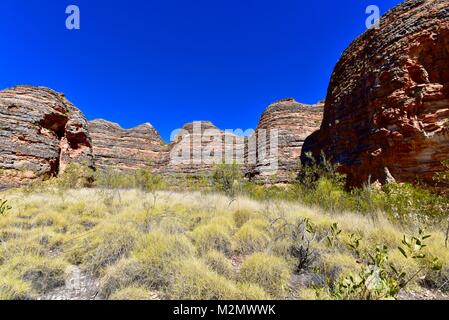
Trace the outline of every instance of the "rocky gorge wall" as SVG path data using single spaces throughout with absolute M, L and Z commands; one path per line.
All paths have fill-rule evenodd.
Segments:
M 271 182 L 285 182 L 289 174 L 294 175 L 294 168 L 298 165 L 302 143 L 306 135 L 318 128 L 323 108 L 300 104 L 292 99 L 287 99 L 271 105 L 264 113 L 256 130 L 264 129 L 268 133 L 275 128 L 279 129 L 279 171 L 266 173 L 262 169 L 266 164 L 258 149 L 249 152 L 250 141 L 257 143 L 258 136 L 245 137 L 220 130 L 210 122 L 203 121 L 186 124 L 170 144 L 165 143 L 152 125 L 148 123 L 129 129 L 124 129 L 117 124 L 104 120 L 86 121 L 84 115 L 61 94 L 47 88 L 26 86 L 20 86 L 0 91 L 0 188 L 23 185 L 35 179 L 55 176 L 63 172 L 68 163 L 82 163 L 98 170 L 109 169 L 124 171 L 132 171 L 141 168 L 150 168 L 156 173 L 167 175 L 185 174 L 195 176 L 209 175 L 216 164 L 225 160 L 229 163 L 236 162 L 242 166 L 243 173 L 258 181 L 266 182 L 269 176 Z
M 324 109 L 324 119 L 319 131 L 313 134 L 306 140 L 302 158 L 306 163 L 305 154 L 310 152 L 318 159 L 322 150 L 331 161 L 341 164 L 341 171 L 347 174 L 350 186 L 359 186 L 369 181 L 373 182 L 377 180 L 382 183 L 394 180 L 401 182 L 420 182 L 430 185 L 434 184 L 433 176 L 444 169 L 441 162 L 449 158 L 449 0 L 408 0 L 388 12 L 381 20 L 379 29 L 371 29 L 355 40 L 343 54 L 335 68 L 330 83 Z
M 83 163 L 93 168 L 93 156 L 91 139 L 88 131 L 87 122 L 82 113 L 76 108 L 61 94 L 47 88 L 22 86 L 12 88 L 0 91 L 0 188 L 11 186 L 17 186 L 31 180 L 41 177 L 48 177 L 58 175 L 70 162 Z
M 103 120 L 88 121 L 89 132 L 93 143 L 93 151 L 96 169 L 106 169 L 111 168 L 123 171 L 135 170 L 151 166 L 158 169 L 166 159 L 166 155 L 169 149 L 158 133 L 151 124 L 147 123 L 131 129 L 123 129 L 118 124 Z
M 266 183 L 286 183 L 296 178 L 302 149 L 305 139 L 316 130 L 320 126 L 323 115 L 323 104 L 319 103 L 314 105 L 309 105 L 300 103 L 291 98 L 287 98 L 276 102 L 270 105 L 262 114 L 253 139 L 256 139 L 256 145 L 260 145 L 258 141 L 262 138 L 268 142 L 275 129 L 277 137 L 277 169 L 272 169 L 270 163 L 270 156 L 271 148 L 268 144 L 267 156 L 259 156 L 258 149 L 247 150 L 246 159 L 251 158 L 256 159 L 255 164 L 249 163 L 246 174 L 254 180 Z

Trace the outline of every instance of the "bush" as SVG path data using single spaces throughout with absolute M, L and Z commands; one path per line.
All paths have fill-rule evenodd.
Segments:
M 131 174 L 112 169 L 103 169 L 97 171 L 94 176 L 95 182 L 95 186 L 108 189 L 129 189 L 134 188 L 135 184 L 135 177 Z
M 242 226 L 235 236 L 236 244 L 236 250 L 243 254 L 250 254 L 256 252 L 262 251 L 267 248 L 267 247 L 270 242 L 270 237 L 268 233 L 261 229 L 256 227 L 252 223 L 248 223 Z
M 149 169 L 140 169 L 136 171 L 134 175 L 135 179 L 135 186 L 143 191 L 151 193 L 162 189 L 165 188 L 165 183 L 161 176 L 153 174 Z
M 271 297 L 259 286 L 255 284 L 249 283 L 239 283 L 237 288 L 241 291 L 239 295 L 238 300 L 271 300 Z
M 436 174 L 434 180 L 438 183 L 440 183 L 447 186 L 448 184 L 449 186 L 449 160 L 447 160 L 442 162 L 443 165 L 446 169 L 447 170 Z
M 4 266 L 6 274 L 15 274 L 20 277 L 21 281 L 29 283 L 33 289 L 40 293 L 45 293 L 52 289 L 56 288 L 65 284 L 65 271 L 68 265 L 63 260 L 56 258 L 48 258 L 32 255 L 21 255 L 11 258 Z
M 206 225 L 201 225 L 192 231 L 191 236 L 197 248 L 200 253 L 204 253 L 210 250 L 217 250 L 226 254 L 230 252 L 231 246 L 231 238 L 229 234 L 229 229 L 224 225 L 217 222 L 213 222 Z
M 403 236 L 402 245 L 397 248 L 405 259 L 409 259 L 408 264 L 418 262 L 421 267 L 410 274 L 404 269 L 399 266 L 389 263 L 390 257 L 390 253 L 386 246 L 378 246 L 371 252 L 364 252 L 359 250 L 360 244 L 360 239 L 352 237 L 353 241 L 348 244 L 354 252 L 354 255 L 361 266 L 360 272 L 356 274 L 352 273 L 345 277 L 341 277 L 330 291 L 330 295 L 334 298 L 339 299 L 361 299 L 365 300 L 392 299 L 396 298 L 401 289 L 403 289 L 416 278 L 426 269 L 438 271 L 443 267 L 438 257 L 433 258 L 431 261 L 427 260 L 426 242 L 431 236 L 426 234 L 420 229 L 418 234 L 410 237 Z
M 200 261 L 196 260 L 187 260 L 178 263 L 177 270 L 173 284 L 170 288 L 169 295 L 171 299 L 180 300 L 235 300 L 241 295 L 239 290 L 233 282 L 212 271 L 204 264 Z
M 233 216 L 234 222 L 237 228 L 239 228 L 241 227 L 253 217 L 253 213 L 247 210 L 243 209 L 239 209 L 233 213 Z
M 138 236 L 138 231 L 130 225 L 107 222 L 88 232 L 86 237 L 82 238 L 74 248 L 70 249 L 65 255 L 72 264 L 83 264 L 88 271 L 96 274 L 100 273 L 106 267 L 127 256 L 133 248 Z
M 216 251 L 210 251 L 205 254 L 204 259 L 205 262 L 208 267 L 212 270 L 225 277 L 231 280 L 234 276 L 234 269 L 231 261 L 225 257 L 223 253 Z
M 417 219 L 424 223 L 429 219 L 435 218 L 439 219 L 446 216 L 447 208 L 448 203 L 444 196 L 437 195 L 419 186 L 415 186 L 410 184 L 393 184 L 395 183 L 386 185 L 382 189 L 385 194 L 384 207 L 385 205 L 386 210 L 394 219 L 402 221 L 406 220 Z
M 8 270 L 7 272 L 0 270 L 0 300 L 30 300 L 34 298 L 33 294 L 33 290 L 30 284 L 24 281 L 19 277 Z
M 115 264 L 110 266 L 105 270 L 104 275 L 101 279 L 100 283 L 99 296 L 103 299 L 108 299 L 110 295 L 121 289 L 134 285 L 145 285 L 146 281 L 145 272 L 143 265 L 134 259 L 126 258 L 121 260 Z
M 319 180 L 323 178 L 332 182 L 332 184 L 340 186 L 344 186 L 346 182 L 345 176 L 338 173 L 338 169 L 339 165 L 333 163 L 327 159 L 323 152 L 320 158 L 316 160 L 310 153 L 306 155 L 306 165 L 301 165 L 299 169 L 299 173 L 297 179 L 300 184 L 305 188 L 311 190 L 316 188 Z
M 215 167 L 212 176 L 212 181 L 214 186 L 217 191 L 223 192 L 230 197 L 234 197 L 242 191 L 243 177 L 241 168 L 238 164 L 234 163 L 232 165 L 224 163 Z
M 242 281 L 256 284 L 263 288 L 267 292 L 275 297 L 282 297 L 286 291 L 290 277 L 290 271 L 288 266 L 284 260 L 280 258 L 263 253 L 257 253 L 245 259 L 240 270 L 240 277 Z
M 128 189 L 137 188 L 143 191 L 151 193 L 166 188 L 166 183 L 162 177 L 152 173 L 150 169 L 143 168 L 130 172 L 125 172 L 113 169 L 106 169 L 100 170 L 95 173 L 95 186 L 110 189 Z
M 143 287 L 133 286 L 129 287 L 118 290 L 118 291 L 111 295 L 110 300 L 130 300 L 134 301 L 143 300 L 157 300 L 158 296 L 158 295 L 151 291 Z
M 133 252 L 133 258 L 139 262 L 143 267 L 145 271 L 144 275 L 148 286 L 152 288 L 158 289 L 162 287 L 166 287 L 171 284 L 176 268 L 176 261 L 188 259 L 194 255 L 194 249 L 186 237 L 177 235 L 168 235 L 158 232 L 152 232 L 139 242 Z
M 83 188 L 92 186 L 94 179 L 94 170 L 87 165 L 83 164 L 72 163 L 68 164 L 63 173 L 53 180 L 53 184 L 58 188 L 63 190 Z

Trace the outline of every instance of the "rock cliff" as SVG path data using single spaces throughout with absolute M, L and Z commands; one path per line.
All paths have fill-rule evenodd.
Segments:
M 167 155 L 164 173 L 197 175 L 210 174 L 213 170 L 215 165 L 221 163 L 226 160 L 226 164 L 235 162 L 244 165 L 245 145 L 245 138 L 237 136 L 235 134 L 218 129 L 215 125 L 208 121 L 197 121 L 192 123 L 187 124 L 182 127 L 170 145 L 170 153 Z
M 348 175 L 350 185 L 359 186 L 371 179 L 372 183 L 377 180 L 383 183 L 394 179 L 399 182 L 422 182 L 430 185 L 434 183 L 433 176 L 443 169 L 441 161 L 449 159 L 449 0 L 408 0 L 388 12 L 381 20 L 379 29 L 370 29 L 352 43 L 348 49 L 344 52 L 333 73 L 329 87 L 324 110 L 324 119 L 319 131 L 308 137 L 303 150 L 303 161 L 306 153 L 310 152 L 317 158 L 322 150 L 328 158 L 342 165 L 340 170 Z
M 164 142 L 157 131 L 153 127 L 152 125 L 147 123 L 131 129 L 124 129 L 117 124 L 103 120 L 95 120 L 89 122 L 89 131 L 92 139 L 95 164 L 98 169 L 102 169 L 111 168 L 123 171 L 128 171 L 146 167 L 151 167 L 157 169 L 162 165 L 168 151 L 168 147 Z
M 76 108 L 61 94 L 47 88 L 24 86 L 20 86 L 0 91 L 0 188 L 19 185 L 40 177 L 47 177 L 56 175 L 64 171 L 65 167 L 71 162 L 82 163 L 92 167 L 93 161 L 92 146 L 87 127 L 87 122 L 81 112 Z
M 299 166 L 301 152 L 304 141 L 308 136 L 319 128 L 322 120 L 323 112 L 323 104 L 309 105 L 300 103 L 290 98 L 281 100 L 270 105 L 263 113 L 256 129 L 257 145 L 262 137 L 267 143 L 268 147 L 265 155 L 260 154 L 256 148 L 249 148 L 247 157 L 257 161 L 249 161 L 248 171 L 247 174 L 255 180 L 265 182 L 269 181 L 274 182 L 287 182 L 294 179 Z M 275 134 L 274 129 L 278 137 L 277 142 L 278 160 L 277 169 L 270 169 L 273 158 L 270 154 L 272 147 L 269 142 L 271 136 Z

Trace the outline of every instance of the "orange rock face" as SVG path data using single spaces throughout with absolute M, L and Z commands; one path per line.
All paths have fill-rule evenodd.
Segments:
M 341 170 L 348 175 L 349 185 L 358 186 L 371 180 L 383 183 L 394 178 L 397 182 L 422 182 L 430 185 L 434 184 L 434 175 L 444 169 L 440 162 L 449 159 L 449 0 L 409 0 L 391 10 L 381 19 L 380 28 L 369 30 L 353 42 L 349 48 L 344 52 L 333 73 L 328 91 L 324 112 L 324 119 L 320 130 L 308 138 L 303 149 L 303 161 L 306 153 L 310 152 L 317 158 L 322 150 L 330 160 L 341 164 Z
M 93 166 L 92 149 L 87 127 L 87 122 L 81 112 L 77 109 L 61 94 L 47 88 L 20 86 L 5 90 L 0 92 L 0 188 L 20 185 L 39 177 L 49 177 L 63 172 L 67 164 L 74 162 Z

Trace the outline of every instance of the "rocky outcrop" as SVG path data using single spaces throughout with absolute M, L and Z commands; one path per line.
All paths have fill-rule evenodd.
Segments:
M 36 178 L 52 176 L 62 172 L 68 164 L 73 162 L 85 164 L 92 167 L 93 163 L 92 149 L 87 126 L 87 122 L 81 112 L 77 109 L 61 94 L 47 88 L 24 86 L 20 86 L 0 91 L 0 188 L 19 185 Z
M 185 125 L 181 128 L 176 136 L 170 145 L 170 151 L 166 159 L 164 169 L 164 173 L 173 174 L 186 174 L 196 176 L 206 175 L 211 173 L 216 165 L 226 161 L 226 163 L 231 163 L 235 162 L 244 165 L 245 145 L 245 138 L 237 136 L 235 134 L 218 129 L 215 125 L 208 121 L 197 121 Z
M 89 131 L 92 139 L 95 164 L 98 169 L 104 169 L 111 168 L 123 171 L 135 170 L 141 168 L 151 168 L 158 170 L 166 158 L 168 147 L 151 124 L 147 123 L 131 129 L 124 129 L 117 124 L 103 120 L 95 120 L 89 122 Z
M 249 161 L 247 175 L 257 181 L 278 183 L 283 182 L 287 182 L 294 178 L 298 169 L 302 147 L 305 139 L 320 127 L 323 115 L 323 104 L 309 105 L 300 103 L 291 98 L 281 100 L 270 105 L 264 112 L 261 117 L 256 130 L 256 135 L 251 138 L 257 137 L 257 145 L 264 145 L 260 143 L 260 139 L 265 139 L 267 146 L 265 155 L 260 154 L 258 148 L 248 148 L 247 158 L 257 160 Z M 276 155 L 271 155 L 271 150 L 276 151 L 271 147 L 276 147 L 277 151 L 277 166 L 273 167 L 273 161 Z M 270 142 L 270 136 L 277 136 L 277 146 L 272 146 Z
M 186 124 L 170 144 L 166 144 L 152 125 L 147 123 L 131 129 L 124 129 L 117 124 L 103 120 L 86 121 L 82 113 L 77 109 L 61 94 L 46 88 L 23 86 L 0 91 L 0 133 L 2 140 L 0 151 L 0 187 L 20 185 L 27 181 L 42 177 L 54 176 L 62 172 L 72 162 L 85 164 L 93 168 L 131 171 L 141 168 L 150 168 L 156 173 L 167 175 L 182 175 L 201 176 L 210 174 L 217 163 L 239 163 L 243 171 L 257 181 L 284 182 L 296 167 L 304 138 L 316 128 L 321 119 L 322 109 L 318 106 L 310 106 L 298 103 L 292 99 L 286 99 L 270 105 L 261 118 L 257 131 L 259 135 L 244 137 L 239 133 L 220 130 L 210 122 L 203 121 Z M 279 171 L 269 170 L 268 166 L 271 162 L 269 139 L 273 129 L 277 129 L 276 143 L 279 159 Z M 262 136 L 266 134 L 268 145 L 261 144 Z
M 444 168 L 440 162 L 449 158 L 449 2 L 445 0 L 408 0 L 391 10 L 381 19 L 380 28 L 369 30 L 351 44 L 343 54 L 332 75 L 324 110 L 324 119 L 320 130 L 308 138 L 303 149 L 303 161 L 306 153 L 310 152 L 317 158 L 322 150 L 330 160 L 340 164 L 342 172 L 347 174 L 350 186 L 359 186 L 369 180 L 383 182 L 394 179 L 400 182 L 414 182 L 419 181 L 430 185 L 434 183 L 433 176 Z

